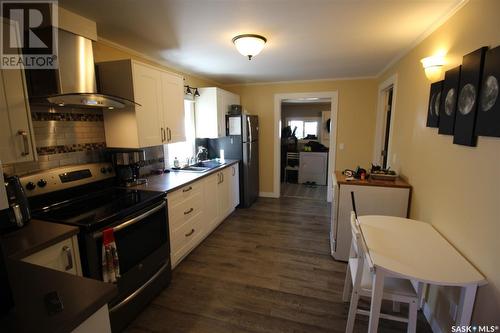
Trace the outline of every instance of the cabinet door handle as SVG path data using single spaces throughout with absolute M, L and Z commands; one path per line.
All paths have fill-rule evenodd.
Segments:
M 170 128 L 167 127 L 167 141 L 170 142 L 171 140 L 171 132 Z
M 188 237 L 192 235 L 195 231 L 195 229 L 192 229 L 189 233 L 185 234 L 185 237 Z
M 232 172 L 232 176 L 235 176 L 235 168 L 233 165 L 232 169 L 233 173 Z
M 165 131 L 163 127 L 161 127 L 161 141 L 164 142 L 165 140 Z
M 23 156 L 25 156 L 29 155 L 29 146 L 28 135 L 27 131 L 23 130 L 18 130 L 18 132 L 17 134 L 21 136 L 23 141 L 24 151 L 20 154 Z
M 221 174 L 221 183 L 225 182 L 224 181 L 224 176 L 223 172 L 219 173 Z
M 218 184 L 221 184 L 222 182 L 222 175 L 219 171 L 218 176 Z
M 184 215 L 187 215 L 193 212 L 194 210 L 194 208 L 190 208 L 190 209 L 184 212 Z
M 71 248 L 67 246 L 64 246 L 62 249 L 62 250 L 66 255 L 67 260 L 67 264 L 65 268 L 66 271 L 71 270 L 73 267 L 73 260 L 72 255 Z
M 191 186 L 190 186 L 188 187 L 183 189 L 182 191 L 184 192 L 188 192 L 193 189 L 192 188 Z

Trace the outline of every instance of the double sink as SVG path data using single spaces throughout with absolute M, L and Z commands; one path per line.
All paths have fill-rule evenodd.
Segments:
M 192 172 L 201 173 L 206 172 L 213 169 L 225 164 L 219 161 L 215 160 L 208 160 L 206 161 L 201 161 L 197 163 L 178 169 L 178 171 L 185 172 Z

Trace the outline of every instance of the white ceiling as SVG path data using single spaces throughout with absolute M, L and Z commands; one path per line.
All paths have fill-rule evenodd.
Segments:
M 462 0 L 231 0 L 59 0 L 61 6 L 97 22 L 99 36 L 136 50 L 156 59 L 167 62 L 180 69 L 227 84 L 278 81 L 363 77 L 376 75 L 392 61 L 415 44 L 414 43 L 457 7 Z M 262 52 L 250 61 L 238 53 L 231 42 L 232 37 L 244 33 L 257 33 L 267 37 L 268 43 Z

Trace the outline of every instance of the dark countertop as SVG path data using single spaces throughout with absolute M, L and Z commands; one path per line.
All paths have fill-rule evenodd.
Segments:
M 78 233 L 79 229 L 80 228 L 71 226 L 32 219 L 25 227 L 2 236 L 2 240 L 5 256 L 15 259 L 21 259 L 70 237 Z
M 364 180 L 357 179 L 351 180 L 346 180 L 346 176 L 340 171 L 335 171 L 335 176 L 339 184 L 353 185 L 370 186 L 388 187 L 407 188 L 411 189 L 411 185 L 406 182 L 398 177 L 395 181 L 389 180 L 375 180 L 370 177 Z
M 5 256 L 9 258 L 7 262 L 7 268 L 15 305 L 14 311 L 4 318 L 0 319 L 0 331 L 17 332 L 70 332 L 112 299 L 117 293 L 116 286 L 96 280 L 85 278 L 27 263 L 20 261 L 21 259 L 68 238 L 78 233 L 79 228 L 71 226 L 32 219 L 25 227 L 0 237 Z M 48 315 L 44 303 L 44 295 L 52 291 L 57 291 L 61 298 L 65 309 L 52 317 Z
M 7 265 L 15 306 L 13 311 L 7 316 L 0 319 L 0 330 L 4 332 L 70 332 L 78 326 L 111 300 L 118 293 L 115 285 L 73 275 L 15 260 L 9 259 Z M 48 315 L 44 301 L 44 296 L 51 291 L 57 291 L 65 308 L 55 315 Z
M 135 186 L 134 189 L 145 190 L 149 190 L 160 191 L 168 193 L 182 187 L 201 179 L 239 162 L 239 160 L 232 160 L 226 159 L 224 164 L 218 167 L 203 173 L 189 172 L 177 171 L 173 171 L 159 175 L 153 175 L 148 177 L 148 183 L 146 184 Z

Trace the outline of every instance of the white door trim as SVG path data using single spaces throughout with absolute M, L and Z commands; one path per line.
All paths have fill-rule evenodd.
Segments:
M 330 146 L 328 161 L 328 178 L 327 187 L 328 185 L 327 198 L 328 202 L 331 202 L 332 198 L 331 187 L 332 177 L 332 173 L 335 169 L 336 151 L 338 103 L 338 91 L 328 91 L 324 92 L 287 93 L 275 94 L 274 103 L 274 176 L 274 182 L 272 195 L 275 199 L 280 197 L 280 170 L 281 160 L 280 156 L 281 148 L 281 130 L 280 126 L 281 116 L 281 102 L 285 99 L 295 99 L 316 97 L 321 98 L 330 98 L 331 102 L 331 119 Z
M 387 164 L 391 166 L 391 155 L 388 153 L 392 151 L 392 140 L 394 129 L 394 122 L 396 110 L 396 102 L 397 90 L 398 74 L 396 73 L 380 84 L 378 88 L 378 97 L 376 125 L 374 142 L 373 159 L 373 163 L 381 165 L 382 161 L 380 153 L 382 151 L 384 143 L 383 140 L 383 132 L 385 128 L 385 91 L 392 86 L 393 90 L 391 110 L 391 125 L 389 133 L 389 139 Z

